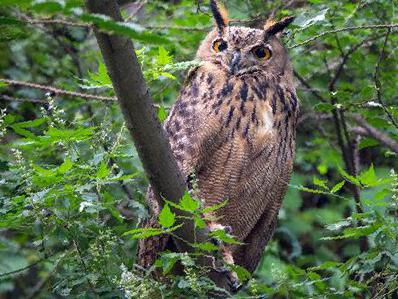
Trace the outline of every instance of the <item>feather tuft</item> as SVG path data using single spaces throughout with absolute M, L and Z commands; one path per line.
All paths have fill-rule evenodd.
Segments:
M 215 21 L 219 34 L 222 35 L 226 26 L 228 25 L 228 15 L 227 11 L 224 6 L 220 5 L 217 0 L 210 0 L 210 5 Z

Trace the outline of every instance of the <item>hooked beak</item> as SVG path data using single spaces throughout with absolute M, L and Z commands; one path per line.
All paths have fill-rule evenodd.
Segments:
M 229 65 L 230 71 L 233 74 L 235 74 L 239 71 L 238 67 L 241 60 L 241 53 L 239 52 L 234 52 L 231 60 Z

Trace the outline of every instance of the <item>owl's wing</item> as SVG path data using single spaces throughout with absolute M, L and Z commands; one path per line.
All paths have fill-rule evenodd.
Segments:
M 182 172 L 186 176 L 198 170 L 206 161 L 212 151 L 220 145 L 222 126 L 218 118 L 209 115 L 214 101 L 214 96 L 212 81 L 212 76 L 203 73 L 200 66 L 191 70 L 188 75 L 180 94 L 167 119 L 164 124 L 174 156 Z M 203 90 L 203 86 L 207 86 L 209 89 Z M 204 80 L 208 85 L 202 84 Z

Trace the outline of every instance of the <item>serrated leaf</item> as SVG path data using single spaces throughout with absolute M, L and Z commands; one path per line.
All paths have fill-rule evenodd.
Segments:
M 59 174 L 63 174 L 65 173 L 73 167 L 73 163 L 70 158 L 71 157 L 66 157 L 66 158 L 63 163 L 59 166 L 58 171 Z
M 356 239 L 360 237 L 367 236 L 373 233 L 379 229 L 382 225 L 381 223 L 375 223 L 375 224 L 363 226 L 352 228 L 346 228 L 343 232 L 344 236 L 347 238 L 352 238 Z
M 45 118 L 38 118 L 38 119 L 22 122 L 13 125 L 21 128 L 26 128 L 37 127 L 46 122 L 48 120 Z
M 102 86 L 112 86 L 112 83 L 107 71 L 105 64 L 102 62 L 100 62 L 98 66 L 98 69 L 96 73 L 92 73 L 90 72 L 88 73 L 91 80 L 94 81 Z
M 321 270 L 325 270 L 333 268 L 335 268 L 341 265 L 342 263 L 330 261 L 328 261 L 318 266 L 314 267 L 307 268 L 307 270 L 312 271 Z
M 164 106 L 162 105 L 158 108 L 158 112 L 157 114 L 160 121 L 162 123 L 166 120 L 167 116 L 167 112 Z
M 157 60 L 157 64 L 161 66 L 164 66 L 171 63 L 173 59 L 173 58 L 166 49 L 162 46 L 160 46 L 158 51 Z
M 346 181 L 341 181 L 341 182 L 337 184 L 332 188 L 330 192 L 332 193 L 336 193 L 338 191 L 344 186 L 345 182 Z
M 329 190 L 328 186 L 326 185 L 327 181 L 325 180 L 321 180 L 316 177 L 313 177 L 313 181 L 314 185 L 324 188 L 325 190 Z
M 168 228 L 174 225 L 175 221 L 175 215 L 171 210 L 169 205 L 167 204 L 165 204 L 163 208 L 159 214 L 158 221 L 161 226 L 165 228 Z
M 206 224 L 204 220 L 203 219 L 200 215 L 195 215 L 194 220 L 194 224 L 196 229 L 197 228 L 201 229 L 206 227 Z
M 110 173 L 110 170 L 107 165 L 103 160 L 100 164 L 96 174 L 96 177 L 99 179 L 103 179 L 107 177 Z
M 219 230 L 215 230 L 209 233 L 209 237 L 212 237 L 218 239 L 223 242 L 228 244 L 232 244 L 240 245 L 244 244 L 236 240 L 235 239 L 234 237 L 226 233 L 225 230 L 221 229 L 217 229 Z
M 215 251 L 219 250 L 219 247 L 212 243 L 208 242 L 203 242 L 205 243 L 198 243 L 192 244 L 193 247 L 203 251 Z
M 349 174 L 343 169 L 340 167 L 338 167 L 338 170 L 341 175 L 348 181 L 356 185 L 357 186 L 361 186 L 361 184 L 359 180 L 353 176 Z
M 196 210 L 200 207 L 200 203 L 199 201 L 194 199 L 190 196 L 189 192 L 185 192 L 182 198 L 180 199 L 179 204 L 180 208 L 185 211 L 192 212 L 193 212 Z
M 369 169 L 361 173 L 358 178 L 361 183 L 366 186 L 372 186 L 377 184 L 378 182 L 375 172 L 373 164 L 369 167 Z
M 228 203 L 228 200 L 226 200 L 218 204 L 208 207 L 205 208 L 201 211 L 204 213 L 214 212 L 214 211 L 218 210 L 223 207 Z
M 137 228 L 139 229 L 134 229 L 123 233 L 123 236 L 130 236 L 134 239 L 143 239 L 154 236 L 160 235 L 164 233 L 164 232 L 162 229 L 158 228 Z
M 164 275 L 168 274 L 171 271 L 175 264 L 180 258 L 180 254 L 178 253 L 162 253 L 159 260 L 160 260 L 160 262 L 162 269 Z

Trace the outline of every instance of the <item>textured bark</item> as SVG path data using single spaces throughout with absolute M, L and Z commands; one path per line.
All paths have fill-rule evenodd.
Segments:
M 130 39 L 125 37 L 101 32 L 95 29 L 95 35 L 109 74 L 129 131 L 132 137 L 140 159 L 159 202 L 162 206 L 162 197 L 166 198 L 171 201 L 176 202 L 182 197 L 185 189 L 185 180 L 182 176 L 172 153 L 170 145 L 163 129 L 156 115 L 152 99 L 150 95 L 134 51 L 133 43 Z M 116 0 L 86 0 L 86 6 L 90 13 L 102 14 L 108 16 L 117 21 L 123 21 Z M 174 233 L 180 238 L 193 244 L 195 235 L 197 243 L 206 239 L 205 231 L 198 231 L 194 234 L 193 222 L 184 220 L 184 225 Z M 211 277 L 219 287 L 229 290 L 227 275 L 217 275 L 212 272 Z M 191 247 L 185 242 L 175 239 L 176 246 L 180 252 L 192 251 Z M 198 262 L 204 266 L 210 266 L 210 259 L 203 259 Z M 178 216 L 188 216 L 180 211 L 175 211 Z

